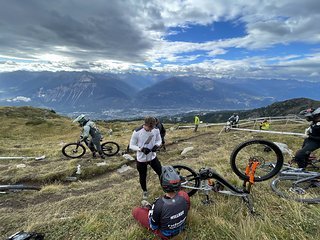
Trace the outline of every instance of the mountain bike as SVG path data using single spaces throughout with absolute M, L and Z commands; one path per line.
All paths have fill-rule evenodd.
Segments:
M 240 144 L 235 148 L 231 154 L 230 159 L 231 168 L 236 175 L 241 179 L 248 180 L 249 176 L 247 175 L 248 169 L 248 165 L 254 165 L 255 169 L 255 173 L 253 181 L 258 182 L 267 180 L 275 176 L 279 172 L 283 165 L 284 159 L 282 152 L 278 146 L 274 143 L 270 141 L 259 139 L 252 139 L 244 142 Z
M 239 128 L 239 124 L 234 122 L 235 121 L 229 121 L 229 119 L 226 123 L 225 127 L 224 125 L 224 130 L 225 132 L 229 132 L 231 129 L 232 128 Z
M 279 176 L 271 182 L 271 189 L 277 194 L 282 197 L 300 202 L 309 203 L 320 203 L 320 173 L 312 171 L 305 171 L 299 168 L 292 167 L 294 160 L 294 156 L 289 149 L 283 149 L 280 143 L 276 143 L 260 139 L 256 140 L 250 140 L 242 143 L 235 148 L 231 155 L 230 160 L 231 166 L 234 172 L 242 179 L 248 178 L 246 175 L 246 170 L 248 163 L 252 162 L 257 164 L 254 180 L 258 182 L 269 179 L 279 173 Z M 320 160 L 312 153 L 311 153 L 307 162 L 308 163 L 307 168 L 320 169 Z M 288 163 L 284 163 L 282 151 L 290 155 L 291 159 Z
M 181 185 L 183 189 L 187 192 L 189 196 L 193 196 L 198 190 L 204 191 L 206 199 L 202 202 L 206 204 L 212 203 L 209 197 L 209 192 L 214 192 L 232 196 L 241 197 L 247 207 L 252 214 L 255 212 L 253 204 L 253 199 L 251 194 L 250 196 L 250 187 L 245 187 L 245 182 L 242 188 L 238 188 L 230 183 L 224 178 L 212 169 L 210 168 L 202 168 L 197 172 L 191 168 L 184 165 L 172 165 L 180 176 L 182 181 Z
M 38 191 L 41 190 L 41 187 L 30 185 L 18 184 L 14 184 L 12 185 L 0 185 L 0 193 L 15 192 L 26 190 L 34 190 Z
M 271 183 L 271 187 L 273 191 L 281 197 L 293 200 L 298 202 L 309 203 L 320 203 L 320 172 L 306 171 L 300 168 L 296 168 L 289 166 L 287 166 L 280 172 L 278 177 L 274 179 Z
M 86 152 L 86 148 L 82 143 L 83 141 L 88 148 L 88 141 L 86 140 L 77 140 L 79 141 L 73 143 L 69 143 L 64 146 L 63 145 L 62 151 L 63 155 L 69 158 L 79 158 L 83 156 Z M 111 141 L 108 141 L 101 144 L 101 148 L 103 152 L 106 156 L 112 156 L 116 155 L 119 151 L 120 150 L 120 146 L 116 143 Z

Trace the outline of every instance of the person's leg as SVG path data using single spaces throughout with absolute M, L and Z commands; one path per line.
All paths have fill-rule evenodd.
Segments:
M 148 229 L 148 230 L 152 232 L 159 237 L 164 240 L 168 240 L 168 238 L 162 235 L 162 233 L 158 230 L 153 230 L 150 228 L 148 214 L 149 214 L 149 210 L 146 208 L 139 207 L 135 207 L 132 211 L 132 214 L 135 219 L 144 227 Z
M 132 211 L 132 214 L 135 219 L 143 226 L 148 229 L 150 229 L 149 221 L 148 216 L 149 210 L 146 208 L 139 207 L 135 207 Z
M 92 138 L 88 143 L 87 145 L 91 152 L 92 152 L 94 158 L 95 156 L 96 158 L 96 150 L 93 143 Z
M 314 151 L 320 147 L 320 143 L 307 138 L 304 142 L 303 145 L 302 149 L 298 150 L 295 156 L 295 160 L 298 164 L 299 168 L 305 168 L 307 165 L 307 160 L 310 154 Z
M 146 192 L 147 190 L 146 180 L 147 176 L 147 165 L 146 163 L 142 163 L 138 161 L 136 161 L 137 171 L 138 169 L 139 175 L 139 179 L 140 185 L 143 191 Z
M 159 179 L 162 173 L 162 167 L 160 162 L 156 156 L 152 161 L 149 162 L 151 163 L 149 163 L 152 168 L 157 174 L 159 177 Z

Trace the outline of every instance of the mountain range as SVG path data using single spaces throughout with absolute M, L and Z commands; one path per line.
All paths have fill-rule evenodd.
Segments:
M 294 80 L 278 80 L 272 79 L 264 80 L 242 79 L 214 79 L 189 76 L 170 77 L 166 74 L 146 74 L 142 75 L 138 73 L 116 74 L 81 72 L 35 72 L 17 71 L 19 72 L 0 73 L 0 105 L 10 105 L 17 106 L 26 105 L 49 108 L 61 113 L 84 112 L 91 112 L 100 117 L 106 112 L 118 111 L 149 110 L 156 111 L 156 114 L 167 113 L 165 110 L 171 109 L 173 113 L 199 109 L 219 110 L 232 109 L 249 109 L 266 106 L 274 102 L 292 98 L 303 97 L 319 99 L 320 83 L 310 82 L 301 82 Z

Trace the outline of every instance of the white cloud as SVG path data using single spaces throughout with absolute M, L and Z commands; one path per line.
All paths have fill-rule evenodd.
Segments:
M 265 57 L 261 56 L 253 57 L 249 54 L 245 58 L 237 60 L 224 59 L 224 55 L 240 48 L 246 51 L 267 49 L 279 44 L 289 44 L 294 42 L 320 44 L 318 25 L 320 18 L 320 0 L 306 0 L 302 1 L 294 0 L 262 0 L 258 1 L 236 0 L 173 0 L 169 1 L 157 0 L 148 1 L 142 0 L 133 1 L 129 0 L 120 1 L 116 0 L 97 0 L 93 1 L 81 0 L 74 2 L 66 0 L 46 1 L 26 1 L 12 0 L 0 2 L 0 20 L 1 24 L 0 47 L 0 59 L 1 71 L 29 70 L 38 71 L 46 70 L 53 71 L 78 71 L 85 70 L 101 72 L 106 71 L 126 71 L 132 69 L 142 70 L 146 67 L 145 62 L 150 62 L 158 71 L 185 72 L 215 76 L 232 76 L 239 75 L 245 77 L 251 76 L 258 77 L 298 77 L 303 78 L 307 76 L 314 80 L 318 77 L 319 57 L 316 53 L 310 56 L 290 53 L 286 56 Z M 217 21 L 231 21 L 244 24 L 246 31 L 245 36 L 201 43 L 183 42 L 172 42 L 164 40 L 167 35 L 174 34 L 169 27 L 187 27 L 191 24 L 202 25 L 211 24 Z M 200 57 L 204 58 L 204 62 L 194 63 Z
M 5 100 L 8 102 L 30 102 L 31 100 L 31 98 L 22 96 L 16 96 L 18 97 L 7 99 Z

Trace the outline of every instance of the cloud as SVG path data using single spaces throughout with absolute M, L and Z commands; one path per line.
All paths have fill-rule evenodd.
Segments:
M 5 100 L 8 102 L 30 102 L 31 100 L 31 98 L 22 96 L 16 96 L 18 97 L 7 99 Z
M 187 72 L 215 76 L 254 76 L 287 77 L 301 77 L 308 76 L 314 80 L 318 77 L 317 70 L 319 59 L 316 51 L 307 54 L 297 53 L 299 59 L 285 59 L 285 55 L 275 60 L 269 54 L 253 56 L 254 51 L 266 51 L 280 45 L 289 45 L 297 42 L 316 45 L 320 43 L 320 36 L 317 24 L 320 20 L 320 1 L 316 0 L 293 1 L 289 0 L 263 0 L 257 1 L 237 0 L 173 0 L 169 1 L 157 0 L 122 0 L 97 0 L 93 1 L 83 0 L 72 1 L 66 0 L 45 1 L 37 0 L 22 1 L 18 0 L 0 1 L 0 57 L 1 71 L 28 70 L 40 71 L 44 70 L 55 71 L 63 70 L 68 71 L 126 71 L 132 69 L 142 70 L 150 66 L 158 71 Z M 172 31 L 172 27 L 187 31 L 189 26 L 208 25 L 222 21 L 231 21 L 234 25 L 241 24 L 245 29 L 245 35 L 237 37 L 204 42 L 168 41 L 165 37 L 171 34 L 178 34 L 179 30 Z M 249 52 L 248 56 L 243 55 L 237 59 L 229 59 L 226 55 L 238 49 Z

